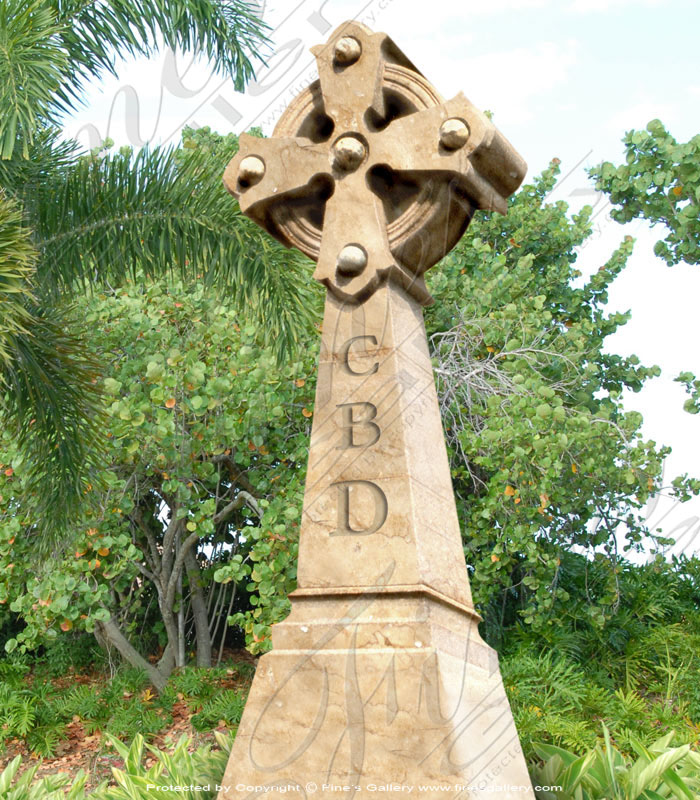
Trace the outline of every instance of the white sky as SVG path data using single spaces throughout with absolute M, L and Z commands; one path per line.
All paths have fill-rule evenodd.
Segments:
M 478 107 L 494 111 L 496 123 L 530 165 L 529 177 L 543 169 L 553 156 L 560 157 L 563 177 L 553 195 L 574 207 L 598 202 L 595 235 L 578 257 L 584 275 L 595 271 L 627 232 L 638 238 L 632 263 L 610 291 L 610 310 L 633 310 L 632 320 L 610 340 L 610 349 L 623 354 L 636 352 L 645 364 L 660 364 L 664 374 L 626 404 L 644 414 L 646 436 L 674 448 L 665 468 L 668 479 L 683 471 L 699 477 L 700 415 L 691 416 L 681 410 L 686 394 L 672 379 L 683 369 L 700 374 L 700 352 L 697 345 L 700 268 L 681 265 L 670 269 L 652 255 L 653 242 L 664 235 L 661 228 L 652 233 L 644 223 L 633 223 L 624 229 L 609 219 L 604 200 L 596 196 L 583 169 L 605 160 L 621 161 L 623 133 L 658 116 L 680 141 L 700 133 L 700 58 L 696 35 L 700 27 L 700 4 L 692 0 L 494 0 L 432 3 L 398 0 L 279 0 L 265 3 L 264 18 L 271 27 L 272 54 L 244 95 L 233 92 L 229 81 L 211 75 L 205 64 L 169 54 L 121 63 L 116 79 L 109 77 L 89 88 L 86 105 L 66 121 L 66 132 L 90 147 L 108 135 L 119 145 L 176 142 L 183 125 L 208 125 L 220 133 L 240 132 L 259 124 L 268 135 L 290 99 L 316 75 L 309 47 L 323 41 L 338 24 L 354 17 L 375 30 L 386 31 L 446 98 L 462 90 Z M 687 532 L 679 549 L 700 552 L 700 498 L 679 507 L 662 498 L 650 516 L 650 523 L 660 523 L 666 534 Z

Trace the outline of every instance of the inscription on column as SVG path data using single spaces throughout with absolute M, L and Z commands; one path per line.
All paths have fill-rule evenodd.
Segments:
M 375 533 L 379 530 L 387 519 L 388 511 L 387 499 L 381 488 L 373 482 L 364 480 L 338 481 L 331 485 L 337 488 L 337 507 L 338 511 L 337 528 L 331 532 L 330 536 L 349 535 L 367 535 Z M 364 489 L 365 498 L 368 492 L 374 504 L 374 514 L 373 519 L 369 527 L 357 530 L 352 528 L 350 522 L 350 493 L 352 488 L 356 490 L 352 493 L 357 496 L 357 490 Z
M 373 421 L 377 414 L 377 409 L 374 404 L 367 402 L 355 402 L 351 403 L 340 404 L 336 407 L 340 410 L 342 417 L 342 435 L 340 449 L 345 449 L 371 446 L 379 440 L 381 433 L 379 426 Z
M 374 374 L 378 371 L 379 365 L 377 361 L 368 369 L 364 371 L 357 371 L 350 366 L 349 359 L 351 349 L 356 342 L 361 341 L 367 341 L 376 346 L 378 341 L 374 335 L 360 335 L 347 340 L 342 347 L 340 352 L 341 356 L 341 365 L 348 374 L 356 376 L 366 376 Z
M 331 485 L 337 490 L 337 528 L 331 532 L 331 536 L 346 535 L 369 535 L 378 531 L 386 521 L 388 514 L 388 505 L 386 495 L 378 485 L 368 480 L 349 480 L 337 482 Z M 338 449 L 344 450 L 370 447 L 378 442 L 381 436 L 381 429 L 375 421 L 377 414 L 377 408 L 373 403 L 362 401 L 338 404 L 338 411 L 341 415 L 341 441 Z M 340 349 L 340 367 L 349 375 L 363 377 L 375 374 L 379 368 L 377 360 L 365 370 L 358 370 L 350 364 L 351 349 L 358 343 L 369 343 L 377 347 L 377 338 L 372 335 L 360 335 L 348 339 Z M 374 508 L 372 521 L 367 528 L 356 529 L 351 526 L 351 491 L 354 504 L 360 499 L 365 504 L 370 498 Z

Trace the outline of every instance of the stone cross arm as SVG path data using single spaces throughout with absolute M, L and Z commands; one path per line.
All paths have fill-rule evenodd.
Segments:
M 341 299 L 362 302 L 389 278 L 395 279 L 422 304 L 431 301 L 421 275 L 452 248 L 466 228 L 476 207 L 505 213 L 507 197 L 517 188 L 525 174 L 525 164 L 494 125 L 461 94 L 446 103 L 385 34 L 375 34 L 358 23 L 345 23 L 331 37 L 326 45 L 314 48 L 320 79 L 291 104 L 269 140 L 243 134 L 238 155 L 229 163 L 223 179 L 228 190 L 239 199 L 241 210 L 289 247 L 294 245 L 318 262 L 314 275 Z

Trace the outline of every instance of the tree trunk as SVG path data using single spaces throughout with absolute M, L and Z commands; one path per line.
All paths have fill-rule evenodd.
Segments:
M 160 604 L 161 614 L 166 631 L 168 642 L 166 650 L 170 649 L 170 656 L 172 659 L 174 667 L 181 666 L 178 662 L 179 644 L 178 628 L 176 616 L 172 609 L 165 606 L 165 604 Z
M 185 565 L 190 587 L 190 599 L 194 620 L 196 635 L 196 659 L 198 667 L 212 667 L 212 643 L 210 634 L 208 614 L 201 581 L 201 575 L 194 549 L 189 549 L 185 555 Z
M 180 668 L 185 667 L 185 634 L 184 615 L 185 607 L 183 591 L 182 572 L 182 567 L 177 573 L 176 584 L 179 597 L 179 607 L 176 616 L 177 637 L 176 666 Z M 177 562 L 182 546 L 181 538 L 182 528 L 178 525 L 175 537 L 175 562 Z
M 126 639 L 112 617 L 107 620 L 95 622 L 95 626 L 98 642 L 101 637 L 110 642 L 130 665 L 144 670 L 153 685 L 159 693 L 165 688 L 169 672 L 165 673 L 148 662 Z
M 175 667 L 175 658 L 173 648 L 170 642 L 168 642 L 158 662 L 158 670 L 162 673 L 169 676 Z

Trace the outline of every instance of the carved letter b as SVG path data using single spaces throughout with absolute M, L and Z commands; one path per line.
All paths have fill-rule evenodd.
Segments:
M 369 402 L 342 403 L 337 406 L 341 411 L 343 422 L 341 445 L 339 449 L 344 449 L 371 446 L 379 440 L 381 433 L 379 426 L 373 421 L 377 414 L 377 407 Z M 365 440 L 358 443 L 355 439 L 355 428 L 365 429 L 365 433 L 360 438 Z M 352 412 L 356 408 L 365 412 L 365 419 L 355 419 Z

